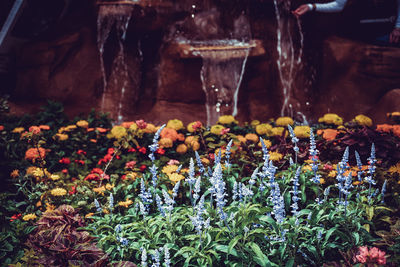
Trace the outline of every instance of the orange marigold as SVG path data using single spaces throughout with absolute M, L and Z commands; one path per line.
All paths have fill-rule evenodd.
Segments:
M 390 133 L 393 128 L 393 125 L 385 124 L 378 124 L 376 130 L 378 131 Z
M 164 128 L 161 132 L 160 134 L 161 138 L 168 138 L 174 142 L 178 139 L 181 138 L 178 134 L 176 130 L 171 128 Z M 184 139 L 184 136 L 183 137 Z
M 324 129 L 323 132 L 323 138 L 328 141 L 330 141 L 335 140 L 338 133 L 338 131 L 334 129 Z
M 392 129 L 393 134 L 399 137 L 400 137 L 400 125 L 394 125 L 393 127 L 393 131 Z
M 38 147 L 40 148 L 30 148 L 26 151 L 25 155 L 25 159 L 27 160 L 31 160 L 31 161 L 35 162 L 36 159 L 40 158 L 44 158 L 46 154 L 46 150 L 44 148 Z

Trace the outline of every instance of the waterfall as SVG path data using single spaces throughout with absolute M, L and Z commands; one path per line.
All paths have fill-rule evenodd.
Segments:
M 293 18 L 284 14 L 290 12 L 290 0 L 283 0 L 278 3 L 278 0 L 274 0 L 274 4 L 277 23 L 277 50 L 278 54 L 277 65 L 284 98 L 281 110 L 281 116 L 287 115 L 290 111 L 289 102 L 290 98 L 295 86 L 295 80 L 302 66 L 303 48 L 304 39 L 300 22 L 297 18 L 297 27 L 299 31 L 300 43 L 299 45 L 294 41 L 292 33 L 293 29 L 292 24 Z
M 110 81 L 114 87 L 120 90 L 117 97 L 119 101 L 116 112 L 118 121 L 121 122 L 123 119 L 122 113 L 123 105 L 123 101 L 129 77 L 127 64 L 125 58 L 124 42 L 126 38 L 126 34 L 133 9 L 133 6 L 119 5 L 103 5 L 99 7 L 97 23 L 97 41 L 100 58 L 100 66 L 103 78 L 103 93 L 101 103 L 101 111 L 107 109 L 106 99 L 109 94 L 108 89 L 110 86 Z M 113 29 L 115 29 L 119 46 L 118 52 L 112 63 L 109 79 L 107 77 L 104 60 L 104 48 L 107 41 L 108 40 Z

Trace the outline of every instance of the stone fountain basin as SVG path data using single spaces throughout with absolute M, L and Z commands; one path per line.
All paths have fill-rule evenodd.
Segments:
M 170 1 L 154 0 L 139 0 L 129 1 L 123 0 L 125 1 L 100 1 L 96 3 L 96 4 L 100 6 L 105 5 L 138 5 L 144 7 L 171 7 L 173 6 L 171 2 Z
M 265 50 L 262 44 L 262 40 L 255 40 L 257 39 L 246 42 L 240 42 L 237 40 L 221 40 L 199 41 L 185 41 L 187 40 L 173 42 L 170 47 L 171 51 L 175 52 L 182 58 L 203 58 L 207 57 L 214 58 L 216 57 L 221 59 L 242 58 L 249 56 L 259 56 L 265 54 Z

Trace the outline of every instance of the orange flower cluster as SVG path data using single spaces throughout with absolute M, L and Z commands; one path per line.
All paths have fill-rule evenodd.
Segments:
M 321 129 L 317 131 L 318 136 L 319 135 L 323 135 L 321 136 L 327 141 L 331 141 L 335 140 L 337 135 L 339 132 L 338 130 L 332 129 L 327 129 L 321 130 Z
M 182 141 L 186 140 L 183 134 L 178 134 L 178 133 L 175 129 L 169 128 L 164 128 L 161 132 L 160 134 L 161 138 L 168 138 L 174 142 L 177 140 Z
M 392 133 L 391 132 L 396 136 L 400 137 L 400 125 L 381 124 L 378 124 L 376 130 L 379 131 L 388 133 Z
M 46 150 L 44 148 L 38 147 L 40 148 L 29 148 L 25 153 L 25 158 L 26 160 L 30 160 L 34 162 L 35 162 L 35 160 L 40 158 L 42 159 L 44 158 L 46 154 Z

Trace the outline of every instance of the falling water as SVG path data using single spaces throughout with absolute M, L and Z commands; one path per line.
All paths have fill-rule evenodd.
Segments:
M 236 117 L 238 110 L 237 106 L 238 102 L 238 94 L 244 73 L 247 60 L 250 50 L 249 44 L 233 40 L 226 40 L 222 41 L 215 41 L 202 44 L 210 49 L 203 49 L 199 48 L 192 53 L 200 56 L 203 60 L 203 64 L 200 75 L 202 83 L 202 88 L 206 95 L 207 126 L 213 124 L 218 120 L 219 116 L 230 114 Z M 214 49 L 209 47 L 216 47 Z
M 297 19 L 297 26 L 299 30 L 300 40 L 300 44 L 298 48 L 293 39 L 292 32 L 292 26 L 291 21 L 294 19 L 283 14 L 285 13 L 289 13 L 290 7 L 290 0 L 283 0 L 283 4 L 278 4 L 278 0 L 274 0 L 275 11 L 277 22 L 277 47 L 278 57 L 277 64 L 284 97 L 283 104 L 281 110 L 281 116 L 282 116 L 289 112 L 289 101 L 291 97 L 291 94 L 294 88 L 296 77 L 302 65 L 303 47 L 304 38 L 302 33 L 300 21 Z
M 109 85 L 105 69 L 104 58 L 104 47 L 114 27 L 116 31 L 119 47 L 118 53 L 113 61 L 110 74 L 109 79 L 116 88 L 120 88 L 119 99 L 117 110 L 117 118 L 120 123 L 123 119 L 122 114 L 122 110 L 123 106 L 122 102 L 128 81 L 128 68 L 125 59 L 124 42 L 126 38 L 126 34 L 133 9 L 133 6 L 119 5 L 104 5 L 99 7 L 97 26 L 97 31 L 98 35 L 97 38 L 98 48 L 100 55 L 100 61 L 103 80 L 103 93 L 101 103 L 101 110 L 106 109 L 106 97 Z

